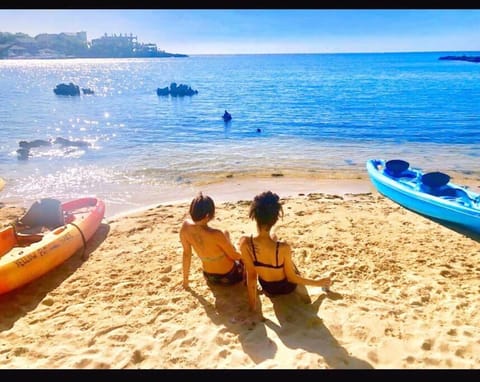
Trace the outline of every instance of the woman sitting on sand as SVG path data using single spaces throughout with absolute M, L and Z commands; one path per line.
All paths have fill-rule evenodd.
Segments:
M 229 285 L 237 283 L 243 280 L 244 268 L 241 258 L 241 254 L 237 252 L 231 241 L 230 236 L 228 231 L 223 231 L 208 226 L 208 223 L 214 218 L 215 212 L 215 206 L 213 200 L 208 196 L 204 196 L 201 192 L 191 202 L 189 211 L 192 221 L 185 220 L 180 231 L 180 238 L 183 249 L 183 288 L 188 289 L 192 251 L 192 247 L 201 260 L 205 279 L 209 282 L 220 284 Z
M 240 249 L 247 274 L 247 284 L 249 303 L 252 310 L 257 311 L 257 278 L 263 290 L 267 295 L 272 296 L 291 293 L 296 289 L 297 284 L 323 287 L 327 288 L 332 284 L 329 277 L 316 280 L 309 279 L 301 277 L 291 257 L 291 248 L 288 243 L 277 241 L 276 236 L 270 233 L 271 228 L 275 225 L 280 215 L 283 216 L 283 210 L 277 194 L 267 191 L 256 196 L 250 206 L 249 217 L 257 222 L 257 235 L 243 236 L 240 240 Z

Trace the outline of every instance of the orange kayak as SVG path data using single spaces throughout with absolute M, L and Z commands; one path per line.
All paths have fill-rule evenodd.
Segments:
M 11 226 L 0 231 L 0 294 L 6 293 L 22 286 L 40 277 L 61 264 L 78 251 L 86 246 L 87 241 L 92 237 L 99 227 L 104 216 L 105 210 L 105 203 L 99 199 L 91 197 L 84 197 L 60 204 L 65 220 L 63 225 L 45 233 L 33 235 L 23 235 L 16 232 L 15 228 Z

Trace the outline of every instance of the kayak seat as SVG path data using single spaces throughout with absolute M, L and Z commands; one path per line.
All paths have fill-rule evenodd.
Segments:
M 45 198 L 34 202 L 28 210 L 17 222 L 18 228 L 48 227 L 46 228 L 51 229 L 64 225 L 65 223 L 61 202 L 59 200 L 50 198 Z
M 385 163 L 386 172 L 391 176 L 395 177 L 399 177 L 404 176 L 403 173 L 409 168 L 410 164 L 406 161 L 399 159 L 392 159 L 394 160 L 390 160 Z
M 447 185 L 447 184 L 450 180 L 450 176 L 444 173 L 440 172 L 429 172 L 431 173 L 427 173 L 423 174 L 421 180 L 423 184 L 433 189 L 434 189 Z

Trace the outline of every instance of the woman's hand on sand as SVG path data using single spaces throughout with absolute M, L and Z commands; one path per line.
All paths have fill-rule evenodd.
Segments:
M 319 280 L 321 284 L 322 287 L 328 290 L 333 283 L 333 282 L 330 277 L 327 277 Z

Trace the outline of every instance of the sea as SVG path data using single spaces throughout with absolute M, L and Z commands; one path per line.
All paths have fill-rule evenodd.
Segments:
M 365 164 L 369 158 L 403 159 L 426 171 L 456 171 L 468 174 L 480 174 L 480 64 L 462 61 L 438 60 L 443 55 L 480 55 L 476 52 L 427 52 L 421 53 L 210 55 L 196 55 L 182 58 L 108 59 L 48 59 L 0 60 L 0 176 L 7 183 L 0 193 L 0 202 L 28 205 L 41 197 L 54 197 L 63 200 L 92 195 L 104 199 L 110 214 L 137 208 L 152 202 L 176 200 L 186 195 L 198 184 L 219 181 L 226 178 L 264 174 L 302 174 L 308 177 L 331 172 L 354 171 L 366 173 Z M 20 159 L 17 153 L 20 140 L 53 140 L 58 137 L 88 142 L 89 147 L 64 147 L 56 144 L 31 149 L 29 159 Z M 199 93 L 184 97 L 158 96 L 156 90 L 174 83 L 188 85 Z M 93 95 L 58 96 L 53 91 L 57 84 L 69 82 L 94 91 Z M 226 109 L 233 117 L 227 124 L 221 117 Z

